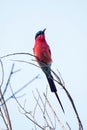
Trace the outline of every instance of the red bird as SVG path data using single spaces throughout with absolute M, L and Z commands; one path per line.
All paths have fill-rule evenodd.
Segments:
M 51 67 L 50 69 L 52 61 L 50 48 L 46 41 L 45 36 L 45 30 L 47 29 L 42 30 L 44 31 L 38 31 L 35 36 L 35 44 L 33 50 L 35 57 L 38 63 L 45 74 L 49 84 L 51 91 L 52 92 L 54 92 L 58 100 L 63 111 L 64 113 L 64 110 L 60 100 L 57 94 L 57 90 L 53 80 L 53 76 L 51 74 Z

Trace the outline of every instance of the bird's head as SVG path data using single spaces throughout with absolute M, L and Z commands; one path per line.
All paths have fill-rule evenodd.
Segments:
M 37 32 L 35 36 L 35 41 L 38 37 L 38 39 L 44 39 L 45 37 L 44 33 L 45 33 L 46 28 L 43 30 L 41 30 Z

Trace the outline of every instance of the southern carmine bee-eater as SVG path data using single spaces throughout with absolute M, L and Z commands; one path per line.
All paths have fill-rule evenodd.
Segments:
M 36 33 L 35 38 L 35 44 L 33 49 L 34 55 L 36 59 L 37 62 L 45 74 L 49 84 L 51 91 L 52 92 L 54 92 L 56 96 L 63 111 L 64 113 L 64 110 L 61 102 L 58 96 L 56 87 L 54 83 L 52 74 L 51 73 L 51 67 L 50 69 L 52 61 L 51 55 L 51 51 L 49 46 L 46 41 L 45 36 L 45 31 L 46 29 L 42 30 L 41 32 L 41 30 Z

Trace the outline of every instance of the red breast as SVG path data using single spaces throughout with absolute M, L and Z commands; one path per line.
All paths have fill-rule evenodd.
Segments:
M 35 38 L 35 44 L 33 49 L 34 53 L 34 54 L 36 57 L 37 62 L 40 64 L 40 60 L 41 61 L 47 64 L 51 64 L 52 61 L 50 48 L 45 39 L 45 34 L 44 33 L 39 35 Z

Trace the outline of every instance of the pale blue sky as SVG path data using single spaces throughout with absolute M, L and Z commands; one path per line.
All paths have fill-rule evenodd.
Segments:
M 32 1 L 26 0 L 14 0 L 16 1 L 9 0 L 5 0 L 0 2 L 0 56 L 10 53 L 19 52 L 26 52 L 33 53 L 32 49 L 34 45 L 34 38 L 36 32 L 42 29 L 47 28 L 46 33 L 46 37 L 47 41 L 51 48 L 53 60 L 52 69 L 56 71 L 58 69 L 61 73 L 66 85 L 66 86 L 74 100 L 77 109 L 85 130 L 87 129 L 87 106 L 86 102 L 87 96 L 87 68 L 86 70 L 87 62 L 87 0 L 75 0 L 71 1 L 67 0 L 52 0 L 54 1 L 46 0 L 42 1 L 38 0 L 37 1 L 33 0 Z M 32 87 L 26 89 L 21 93 L 26 93 L 25 99 L 27 99 L 27 103 L 30 108 L 35 104 L 29 103 L 33 100 L 32 97 L 32 89 L 34 92 L 36 88 L 40 89 L 41 93 L 45 92 L 46 85 L 48 85 L 44 75 L 41 70 L 33 66 L 28 65 L 20 63 L 15 63 L 15 70 L 20 68 L 23 70 L 15 75 L 11 82 L 13 86 L 14 90 L 16 90 L 31 79 L 38 74 L 40 74 L 40 78 L 30 85 Z M 14 130 L 23 129 L 28 130 L 32 128 L 32 123 L 23 117 L 19 112 L 17 106 L 14 101 L 8 101 L 8 108 L 10 112 L 13 128 Z M 73 126 L 73 122 L 75 118 L 69 116 L 72 112 L 71 108 L 70 103 L 68 105 L 66 97 L 60 88 L 58 88 L 58 92 L 60 95 L 65 108 L 67 112 L 63 120 L 73 121 L 69 124 L 76 130 L 78 126 Z M 11 68 L 12 62 L 6 59 L 5 58 L 4 64 L 6 75 L 6 80 L 8 75 Z M 17 57 L 14 57 L 14 59 L 24 59 L 31 61 L 32 57 L 28 58 L 21 56 Z M 56 99 L 53 94 L 52 95 L 49 88 L 49 98 L 51 94 L 50 100 L 54 101 Z M 57 104 L 56 100 L 54 106 L 58 106 L 58 102 Z M 61 111 L 59 107 L 59 113 L 61 118 Z M 10 59 L 13 59 L 11 56 Z M 20 99 L 20 101 L 22 100 L 24 99 Z

